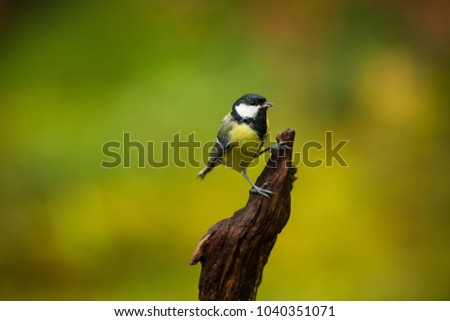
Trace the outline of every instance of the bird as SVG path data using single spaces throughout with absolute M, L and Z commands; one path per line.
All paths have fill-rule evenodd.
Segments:
M 267 101 L 266 98 L 258 94 L 245 94 L 237 100 L 232 106 L 231 112 L 226 115 L 220 124 L 214 144 L 211 150 L 207 164 L 198 174 L 198 178 L 202 179 L 212 170 L 217 166 L 222 164 L 239 172 L 252 186 L 250 192 L 258 194 L 268 198 L 273 192 L 265 188 L 270 184 L 266 183 L 260 187 L 255 185 L 248 175 L 246 169 L 254 159 L 267 150 L 273 148 L 273 145 L 262 151 L 268 128 L 267 110 L 274 105 Z

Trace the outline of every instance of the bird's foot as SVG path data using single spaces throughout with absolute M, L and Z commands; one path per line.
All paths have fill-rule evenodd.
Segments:
M 292 148 L 286 144 L 289 142 L 280 142 L 271 146 L 270 147 L 271 150 L 278 150 L 276 151 L 285 150 L 289 150 Z
M 259 155 L 260 155 L 268 151 L 274 151 L 289 150 L 292 148 L 286 144 L 288 143 L 286 142 L 281 142 L 271 145 L 259 153 Z
M 267 182 L 260 187 L 259 187 L 255 185 L 249 192 L 259 194 L 265 197 L 270 198 L 270 195 L 274 193 L 266 188 L 271 184 Z

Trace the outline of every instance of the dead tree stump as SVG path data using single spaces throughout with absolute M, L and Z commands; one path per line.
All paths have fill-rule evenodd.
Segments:
M 269 199 L 261 195 L 251 193 L 245 207 L 235 212 L 232 217 L 220 221 L 210 228 L 200 241 L 190 261 L 191 266 L 201 261 L 202 267 L 199 284 L 199 300 L 255 300 L 258 287 L 261 283 L 263 269 L 268 259 L 277 237 L 287 223 L 290 215 L 290 194 L 295 178 L 296 168 L 292 166 L 292 154 L 295 131 L 288 129 L 277 135 L 277 142 L 284 142 L 291 148 L 278 151 L 274 150 L 263 171 L 255 183 L 260 186 L 267 182 L 271 183 L 268 188 L 274 193 Z

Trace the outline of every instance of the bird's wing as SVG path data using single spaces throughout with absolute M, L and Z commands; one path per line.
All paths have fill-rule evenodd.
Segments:
M 210 155 L 209 163 L 215 163 L 221 161 L 225 153 L 229 147 L 230 140 L 229 137 L 229 133 L 232 127 L 231 118 L 232 117 L 229 113 L 222 121 L 219 127 L 216 139 L 212 149 Z

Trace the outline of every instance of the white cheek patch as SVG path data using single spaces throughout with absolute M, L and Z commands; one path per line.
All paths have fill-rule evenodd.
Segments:
M 256 115 L 259 109 L 260 108 L 256 106 L 252 106 L 244 104 L 240 104 L 235 107 L 236 112 L 243 118 L 252 118 L 256 117 Z

